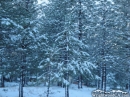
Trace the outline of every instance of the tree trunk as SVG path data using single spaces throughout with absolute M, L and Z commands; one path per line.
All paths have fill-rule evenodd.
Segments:
M 4 76 L 2 74 L 1 79 L 1 87 L 2 87 L 6 86 L 4 84 Z
M 83 83 L 82 79 L 83 81 L 82 74 L 80 74 L 80 76 L 78 78 L 78 89 L 82 88 Z
M 83 78 L 81 74 L 81 89 L 83 85 Z
M 102 25 L 102 40 L 103 38 L 102 45 L 102 54 L 101 52 L 102 57 L 101 68 L 101 80 L 102 78 L 101 82 L 102 80 L 101 85 L 101 89 L 104 91 L 106 91 L 106 62 L 105 58 L 106 52 L 106 33 L 105 22 L 106 16 L 105 16 L 107 11 L 105 7 L 107 7 L 105 5 L 105 1 L 101 2 L 103 3 L 103 7 L 102 11 L 103 9 L 102 18 L 103 18 L 101 23 Z
M 128 89 L 127 87 L 129 94 L 130 92 L 130 80 L 127 81 L 129 81 L 128 84 Z
M 102 62 L 100 65 L 100 90 L 104 89 L 103 88 L 103 81 L 102 74 L 103 76 L 102 67 Z
M 23 72 L 22 71 L 20 75 L 20 79 L 19 90 L 19 97 L 23 97 Z
M 21 61 L 22 63 L 20 67 L 20 79 L 19 92 L 19 97 L 23 97 L 23 93 L 24 79 L 24 71 L 25 67 L 24 62 L 25 64 L 26 60 L 25 52 L 22 51 L 26 48 L 24 47 L 26 47 L 24 43 L 24 39 L 21 46 L 22 49 L 21 54 Z
M 50 73 L 48 77 L 48 81 L 47 92 L 47 97 L 49 97 L 50 87 Z
M 65 92 L 65 97 L 69 97 L 69 83 L 68 85 L 69 81 L 69 70 L 68 66 L 69 58 L 69 52 L 66 48 L 65 54 L 65 58 L 64 62 L 66 66 L 65 77 L 65 79 L 67 83 L 65 83 L 65 90 L 66 94 Z M 66 36 L 66 47 L 69 47 L 69 43 L 68 45 L 69 41 L 68 39 L 67 32 L 65 38 Z
M 78 89 L 80 89 L 80 78 L 78 76 Z
M 82 8 L 82 4 L 81 3 L 82 3 L 81 0 L 79 0 L 78 4 L 79 3 L 79 14 L 78 14 L 78 22 L 80 23 L 78 24 L 78 29 L 79 29 L 79 40 L 82 40 L 82 20 L 81 19 L 83 18 L 81 16 L 82 15 L 82 9 L 81 8 Z M 82 74 L 80 73 L 80 70 L 79 70 L 79 77 L 78 77 L 78 88 L 82 88 Z M 81 61 L 81 53 L 80 52 L 79 61 Z M 81 51 L 81 48 L 79 47 L 79 50 Z M 82 64 L 79 64 L 82 65 Z M 81 62 L 80 63 L 81 63 Z
M 104 63 L 103 69 L 103 73 L 102 77 L 103 81 L 102 80 L 103 87 L 103 91 L 106 91 L 106 65 Z
M 65 83 L 65 97 L 69 97 L 69 84 L 67 83 Z M 69 73 L 67 72 L 65 76 L 65 80 L 68 81 L 70 80 L 68 80 L 69 78 Z
M 51 75 L 51 67 L 49 62 L 48 69 L 48 79 L 47 92 L 47 97 L 49 97 L 50 87 Z

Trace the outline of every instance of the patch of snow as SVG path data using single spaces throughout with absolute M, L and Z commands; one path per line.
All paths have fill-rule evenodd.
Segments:
M 24 87 L 23 90 L 24 94 L 23 92 L 24 97 L 46 97 L 47 89 L 48 88 L 44 86 L 42 87 Z M 79 89 L 78 90 L 77 85 L 73 84 L 71 85 L 70 86 L 70 90 L 69 88 L 70 93 L 70 97 L 92 97 L 91 94 L 92 91 L 96 89 L 94 88 L 89 88 L 85 86 L 83 86 L 83 89 Z M 19 86 L 15 86 L 17 87 L 10 87 L 0 88 L 0 97 L 19 97 L 19 93 L 18 89 L 19 91 Z M 65 89 L 60 87 L 54 86 L 52 87 L 50 87 L 50 96 L 48 97 L 64 97 L 65 91 Z
M 38 4 L 45 3 L 46 3 L 46 4 L 50 2 L 47 0 L 38 0 Z
M 8 26 L 8 25 L 12 24 L 18 28 L 24 29 L 23 28 L 23 27 L 12 20 L 8 18 L 2 18 L 2 24 L 4 24 Z
M 50 58 L 45 59 L 49 62 L 50 60 Z
M 95 4 L 98 5 L 100 4 L 100 1 L 95 1 Z
M 21 36 L 19 35 L 9 35 L 11 39 L 11 41 L 15 41 L 20 40 Z
M 7 25 L 7 26 L 11 24 L 9 21 L 2 21 L 1 24 Z
M 39 69 L 40 67 L 40 69 L 44 67 L 42 66 L 38 66 Z

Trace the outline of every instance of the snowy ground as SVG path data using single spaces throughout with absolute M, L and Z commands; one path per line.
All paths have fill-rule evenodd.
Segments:
M 24 87 L 24 97 L 46 97 L 46 87 Z M 93 88 L 89 88 L 85 86 L 84 85 L 83 89 L 77 89 L 77 85 L 71 85 L 70 88 L 70 97 L 92 97 L 91 95 L 91 91 L 95 89 Z M 0 88 L 0 97 L 18 97 L 19 93 L 18 91 L 19 89 L 17 85 L 18 84 L 10 84 L 10 87 Z M 64 88 L 54 86 L 50 88 L 50 97 L 64 97 Z

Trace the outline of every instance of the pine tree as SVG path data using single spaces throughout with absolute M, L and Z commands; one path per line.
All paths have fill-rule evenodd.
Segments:
M 29 64 L 30 64 L 29 58 L 30 58 L 32 53 L 34 53 L 31 51 L 35 48 L 36 44 L 33 46 L 34 45 L 35 37 L 34 37 L 36 32 L 35 29 L 34 25 L 36 22 L 37 15 L 35 14 L 36 12 L 35 8 L 36 4 L 36 2 L 35 0 L 31 1 L 31 0 L 20 1 L 16 0 L 17 1 L 9 0 L 8 1 L 2 0 L 4 1 L 0 1 L 1 4 L 0 5 L 2 15 L 1 16 L 1 28 L 3 35 L 3 40 L 5 40 L 6 55 L 4 58 L 6 59 L 6 63 L 3 65 L 9 70 L 6 70 L 7 74 L 9 74 L 9 72 L 13 73 L 12 70 L 17 70 L 15 73 L 10 75 L 16 75 L 15 78 L 18 78 L 16 77 L 20 76 L 21 81 L 20 88 L 20 97 L 23 97 L 23 93 L 22 88 L 23 87 L 25 83 L 23 83 L 25 79 L 25 73 L 28 71 L 24 70 L 23 72 L 23 69 L 28 68 L 30 68 Z M 18 72 L 21 74 L 19 75 L 18 76 L 16 72 Z M 32 57 L 31 59 L 33 59 L 33 55 Z M 7 66 L 6 65 L 7 63 Z
M 66 86 L 65 91 L 66 97 L 70 96 L 69 95 L 68 89 L 69 85 L 69 77 L 75 76 L 75 75 L 80 73 L 81 74 L 83 75 L 85 72 L 90 74 L 91 76 L 91 71 L 88 69 L 93 67 L 95 66 L 91 64 L 91 62 L 86 61 L 86 57 L 88 57 L 88 53 L 86 52 L 87 46 L 85 43 L 85 39 L 81 40 L 79 39 L 81 31 L 80 33 L 79 29 L 80 30 L 86 31 L 82 27 L 80 28 L 79 20 L 81 22 L 79 19 L 79 15 L 76 14 L 79 13 L 79 4 L 76 3 L 79 1 L 58 1 L 54 1 L 52 0 L 44 11 L 45 12 L 45 16 L 44 21 L 46 21 L 45 24 L 44 29 L 45 33 L 50 33 L 48 34 L 52 37 L 49 38 L 50 44 L 52 43 L 59 48 L 59 55 L 56 60 L 58 64 L 57 63 L 58 69 L 57 76 L 59 77 L 59 81 L 63 81 L 61 82 Z M 81 57 L 83 58 L 78 58 Z M 77 6 L 78 4 L 78 8 Z M 85 10 L 84 8 L 83 10 Z M 83 26 L 85 26 L 84 24 Z M 55 44 L 54 42 L 55 40 Z
M 118 63 L 116 67 L 117 68 L 121 71 L 123 72 L 120 72 L 120 75 L 116 74 L 116 76 L 116 78 L 120 78 L 118 77 L 117 76 L 119 76 L 123 77 L 124 80 L 119 79 L 117 83 L 119 83 L 123 85 L 122 87 L 125 87 L 127 85 L 128 87 L 127 88 L 129 92 L 129 86 L 130 88 L 129 82 L 130 84 L 129 77 L 129 60 L 128 62 L 129 58 L 129 35 L 130 37 L 129 32 L 129 27 L 130 29 L 129 23 L 130 19 L 129 16 L 130 16 L 129 12 L 130 12 L 129 8 L 130 2 L 126 0 L 123 1 L 119 0 L 115 0 L 115 4 L 116 3 L 120 6 L 119 11 L 120 9 L 121 16 L 120 21 L 117 21 L 121 23 L 119 24 L 118 25 L 118 34 L 117 32 L 118 37 L 117 41 L 116 41 L 119 48 L 118 51 L 119 51 L 118 54 L 119 58 Z
M 99 67 L 98 67 L 101 72 L 99 74 L 101 79 L 100 84 L 100 89 L 103 89 L 105 92 L 106 82 L 105 80 L 108 73 L 110 73 L 110 68 L 108 68 L 112 65 L 109 65 L 115 63 L 114 61 L 119 57 L 115 54 L 118 54 L 113 49 L 117 47 L 115 41 L 118 37 L 117 36 L 116 30 L 117 32 L 117 25 L 120 23 L 118 23 L 121 17 L 121 15 L 118 9 L 119 7 L 118 5 L 114 5 L 116 4 L 112 1 L 108 1 L 102 0 L 100 1 L 95 1 L 95 6 L 93 7 L 93 11 L 92 18 L 94 18 L 89 21 L 91 21 L 91 25 L 93 28 L 90 33 L 90 40 L 93 41 L 94 39 L 94 42 L 91 49 L 96 48 L 98 48 L 92 52 L 91 53 L 94 57 L 92 58 L 98 57 L 97 58 L 95 61 Z M 107 71 L 106 73 L 106 69 L 109 69 Z M 91 60 L 94 61 L 93 59 Z M 94 36 L 91 36 L 92 35 Z

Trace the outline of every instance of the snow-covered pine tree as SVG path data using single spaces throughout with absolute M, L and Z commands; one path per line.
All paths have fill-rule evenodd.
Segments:
M 119 5 L 117 6 L 120 6 L 119 10 L 121 15 L 120 20 L 118 22 L 117 35 L 118 37 L 116 42 L 118 46 L 118 57 L 119 57 L 117 61 L 117 66 L 116 64 L 115 68 L 118 68 L 118 72 L 121 71 L 120 73 L 116 73 L 115 75 L 116 81 L 117 79 L 117 84 L 120 84 L 122 88 L 123 87 L 124 88 L 126 86 L 129 92 L 130 90 L 130 81 L 129 74 L 130 76 L 129 67 L 129 51 L 130 53 L 129 41 L 130 33 L 129 35 L 130 23 L 129 25 L 130 17 L 129 19 L 130 15 L 130 11 L 129 9 L 130 1 L 125 0 L 123 1 L 119 0 L 115 0 L 113 1 Z M 124 80 L 119 79 L 121 78 Z
M 78 1 L 57 1 L 52 1 L 54 0 L 50 1 L 49 5 L 47 8 L 45 12 L 45 17 L 47 17 L 43 20 L 47 21 L 44 23 L 47 24 L 43 27 L 47 30 L 44 30 L 52 37 L 50 41 L 54 44 L 59 48 L 59 57 L 57 57 L 58 61 L 57 59 L 58 67 L 57 74 L 59 81 L 62 81 L 62 83 L 66 84 L 68 88 L 68 78 L 73 76 L 77 76 L 75 75 L 80 73 L 79 72 L 83 74 L 87 72 L 88 73 L 90 73 L 90 70 L 87 68 L 95 67 L 91 63 L 86 61 L 87 60 L 86 57 L 88 57 L 88 53 L 86 52 L 87 46 L 84 42 L 84 41 L 79 40 L 79 24 L 78 26 L 79 19 L 79 15 L 77 15 L 79 6 L 77 7 L 78 4 L 77 3 Z M 68 96 L 68 90 L 67 88 L 66 92 L 66 96 Z M 80 57 L 78 56 L 82 56 L 82 60 L 78 58 Z M 82 64 L 80 64 L 80 69 L 79 67 L 79 63 L 82 62 Z M 79 48 L 83 48 L 81 52 Z M 85 40 L 84 38 L 83 40 Z M 54 42 L 55 40 L 55 44 Z M 69 73 L 69 77 L 68 76 Z M 82 53 L 79 53 L 80 52 Z
M 91 15 L 93 19 L 90 19 L 91 25 L 91 29 L 87 29 L 90 31 L 89 33 L 90 41 L 93 41 L 93 44 L 89 47 L 93 47 L 90 49 L 95 49 L 96 47 L 96 50 L 91 51 L 92 56 L 93 56 L 91 60 L 98 64 L 99 64 L 99 68 L 100 71 L 104 71 L 106 66 L 109 71 L 106 72 L 109 72 L 109 74 L 110 68 L 108 68 L 112 65 L 109 64 L 115 64 L 115 62 L 114 62 L 118 57 L 114 51 L 114 48 L 116 48 L 116 44 L 115 41 L 117 38 L 116 33 L 117 29 L 118 19 L 119 21 L 121 16 L 118 9 L 120 7 L 117 5 L 112 1 L 103 1 L 105 0 L 97 1 L 95 0 L 95 6 L 93 6 L 93 14 Z M 101 85 L 103 85 L 103 81 L 101 81 L 100 84 L 100 88 L 101 90 L 103 86 L 105 91 L 105 80 L 104 82 L 104 86 Z M 102 62 L 107 65 L 103 66 L 104 70 L 102 68 L 102 66 L 100 66 L 101 63 L 102 65 Z M 101 77 L 103 73 L 101 72 L 100 75 Z M 105 75 L 106 75 L 104 72 L 104 78 L 106 78 Z M 103 77 L 100 78 L 103 79 Z M 93 59 L 94 58 L 96 59 Z
M 3 0 L 1 1 L 0 2 L 1 3 L 0 6 L 2 15 L 1 16 L 1 27 L 5 42 L 6 47 L 6 54 L 5 61 L 6 59 L 6 64 L 3 65 L 6 66 L 8 70 L 6 70 L 8 75 L 9 73 L 10 72 L 13 77 L 13 79 L 17 79 L 18 77 L 18 76 L 22 76 L 21 82 L 23 83 L 23 79 L 26 77 L 23 78 L 23 73 L 25 73 L 25 71 L 19 69 L 22 69 L 26 66 L 22 66 L 24 65 L 26 65 L 27 69 L 29 67 L 30 69 L 29 63 L 31 63 L 30 58 L 29 58 L 30 56 L 32 60 L 34 56 L 31 56 L 33 52 L 31 51 L 36 47 L 34 46 L 35 42 L 35 35 L 36 31 L 34 25 L 36 23 L 36 19 L 37 15 L 35 14 L 36 12 L 35 7 L 36 9 L 36 0 L 26 0 L 22 1 L 16 0 L 8 0 L 8 1 Z M 22 93 L 21 91 L 20 96 L 23 97 Z M 20 75 L 17 75 L 20 73 L 15 73 L 17 72 L 21 72 Z M 12 69 L 13 71 L 13 72 L 11 71 Z M 21 87 L 23 86 L 22 84 Z M 33 45 L 33 49 L 32 47 Z M 6 65 L 7 63 L 7 67 Z M 22 62 L 22 65 L 21 64 Z M 17 71 L 14 71 L 15 70 Z

